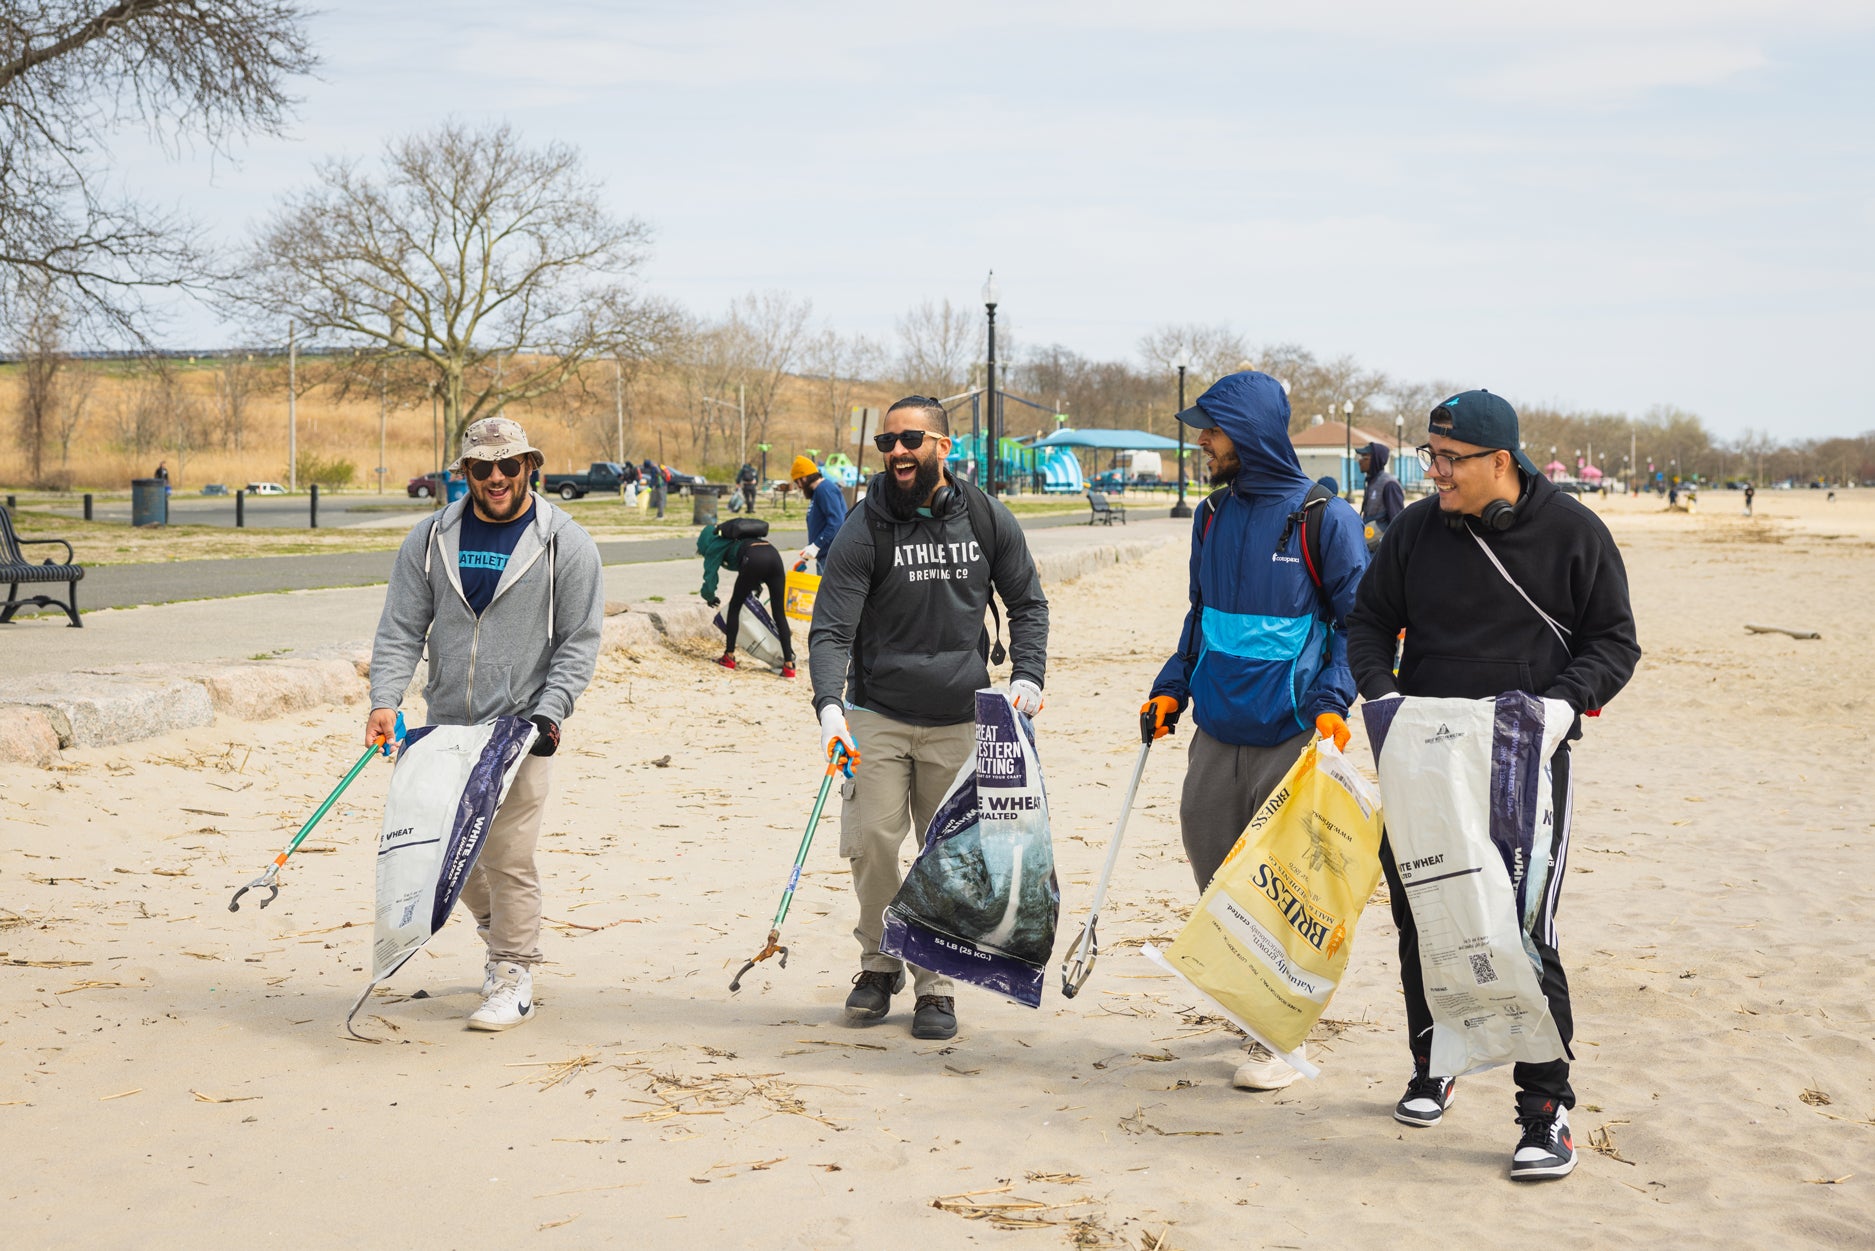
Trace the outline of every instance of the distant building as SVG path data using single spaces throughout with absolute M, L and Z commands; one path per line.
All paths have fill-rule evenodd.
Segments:
M 1356 426 L 1352 430 L 1353 457 L 1346 456 L 1348 432 L 1344 424 L 1338 421 L 1307 427 L 1290 436 L 1304 473 L 1314 480 L 1331 475 L 1357 499 L 1366 484 L 1358 463 L 1358 453 L 1370 443 L 1380 443 L 1389 449 L 1388 468 L 1411 495 L 1421 484 L 1425 475 L 1410 447 L 1398 448 L 1394 439 Z

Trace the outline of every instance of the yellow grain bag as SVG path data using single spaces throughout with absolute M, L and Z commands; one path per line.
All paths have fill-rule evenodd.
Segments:
M 1187 981 L 1253 1037 L 1311 1079 L 1318 1071 L 1296 1052 L 1323 1011 L 1346 970 L 1354 928 L 1381 872 L 1378 853 L 1382 822 L 1379 794 L 1327 740 L 1316 740 L 1301 756 L 1253 819 L 1204 892 L 1191 920 L 1165 952 L 1146 946 L 1147 956 Z
M 802 570 L 791 570 L 786 573 L 784 597 L 784 611 L 789 618 L 811 624 L 815 601 L 822 576 Z

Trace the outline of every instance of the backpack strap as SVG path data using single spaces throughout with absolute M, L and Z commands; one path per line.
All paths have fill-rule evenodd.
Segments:
M 1319 596 L 1325 595 L 1322 572 L 1321 530 L 1328 502 L 1337 497 L 1319 482 L 1311 485 L 1299 509 L 1287 517 L 1277 544 L 1278 553 L 1286 548 L 1292 534 L 1300 527 L 1302 539 L 1300 546 L 1305 569 Z

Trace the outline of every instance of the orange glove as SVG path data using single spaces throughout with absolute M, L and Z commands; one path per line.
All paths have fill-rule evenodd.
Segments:
M 1177 699 L 1162 695 L 1149 698 L 1140 710 L 1142 730 L 1150 727 L 1152 739 L 1156 740 L 1174 732 L 1180 711 Z
M 1315 724 L 1319 736 L 1326 739 L 1333 739 L 1337 751 L 1344 751 L 1351 737 L 1351 732 L 1344 719 L 1341 715 L 1329 712 L 1318 715 Z

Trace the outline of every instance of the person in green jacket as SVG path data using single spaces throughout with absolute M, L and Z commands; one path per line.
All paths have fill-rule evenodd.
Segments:
M 738 573 L 725 616 L 726 650 L 717 663 L 728 669 L 736 669 L 735 650 L 743 605 L 759 587 L 767 586 L 771 616 L 783 654 L 783 678 L 796 677 L 790 627 L 783 608 L 785 593 L 785 569 L 779 552 L 764 538 L 731 539 L 723 537 L 715 526 L 705 525 L 700 532 L 695 549 L 704 559 L 704 574 L 700 595 L 712 608 L 720 605 L 717 594 L 719 569 L 726 568 Z

